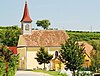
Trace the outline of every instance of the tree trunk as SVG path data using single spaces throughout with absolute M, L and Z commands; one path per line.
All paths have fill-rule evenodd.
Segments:
M 6 61 L 6 75 L 8 75 L 8 63 Z
M 46 70 L 45 63 L 44 64 L 44 70 Z

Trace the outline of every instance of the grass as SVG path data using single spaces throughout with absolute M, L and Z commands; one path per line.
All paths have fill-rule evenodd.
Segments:
M 33 72 L 40 72 L 48 74 L 54 76 L 67 76 L 65 74 L 61 74 L 57 71 L 52 71 L 40 70 L 33 70 Z

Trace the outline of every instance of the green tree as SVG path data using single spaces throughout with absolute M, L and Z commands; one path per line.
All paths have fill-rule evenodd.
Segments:
M 13 52 L 11 50 L 9 50 L 9 48 L 6 46 L 5 45 L 0 45 L 0 70 L 2 68 L 2 70 L 3 72 L 2 73 L 4 72 L 5 73 L 6 72 L 6 76 L 14 76 L 17 69 L 17 66 L 18 66 L 18 59 L 19 59 L 19 55 L 14 55 Z M 2 74 L 2 76 L 4 76 L 4 74 Z M 3 64 L 1 65 L 1 64 Z M 6 67 L 5 67 L 6 66 Z M 6 68 L 6 69 L 5 68 Z M 0 74 L 1 74 L 1 73 Z M 0 76 L 1 76 L 1 75 Z
M 47 28 L 51 25 L 50 24 L 49 20 L 37 20 L 36 24 L 38 25 L 36 26 L 40 26 L 45 29 L 49 29 Z
M 99 70 L 100 66 L 100 55 L 99 57 L 100 53 L 100 40 L 93 40 L 89 41 L 90 43 L 93 47 L 93 52 L 92 50 L 91 55 L 92 65 L 90 67 L 92 71 L 97 72 L 99 71 L 100 73 L 100 68 Z
M 99 70 L 100 66 L 100 51 L 96 51 L 96 50 L 92 52 L 91 51 L 91 55 L 92 65 L 91 64 L 92 71 L 96 72 L 100 72 L 100 68 Z
M 53 55 L 49 54 L 48 55 L 48 51 L 45 51 L 44 47 L 41 47 L 39 51 L 38 51 L 36 55 L 38 57 L 35 58 L 41 66 L 41 64 L 44 64 L 44 69 L 46 69 L 45 64 L 48 63 L 46 64 L 50 63 L 51 58 L 52 60 Z
M 88 42 L 92 45 L 94 50 L 99 51 L 100 51 L 100 40 L 91 40 Z
M 79 45 L 79 42 L 75 39 L 71 38 L 69 39 L 65 42 L 66 43 L 61 45 L 60 56 L 59 56 L 62 62 L 66 65 L 65 68 L 69 68 L 72 72 L 73 70 L 73 75 L 75 76 L 75 70 L 79 71 L 79 70 L 81 67 L 84 61 L 84 49 L 83 44 L 81 45 Z
M 10 27 L 1 27 L 0 30 L 0 42 L 4 44 L 4 45 L 11 46 L 17 46 L 20 33 L 20 28 L 17 27 L 17 26 L 14 26 Z
M 4 57 L 0 56 L 0 76 L 5 76 L 6 72 L 5 68 L 6 70 L 6 63 L 4 59 Z

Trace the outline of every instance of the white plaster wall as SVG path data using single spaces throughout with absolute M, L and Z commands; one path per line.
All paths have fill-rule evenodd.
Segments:
M 35 59 L 37 51 L 27 51 L 27 69 L 35 69 L 33 68 L 37 69 L 37 67 L 43 69 L 44 67 L 43 63 L 42 65 L 39 65 L 36 59 Z M 46 63 L 46 68 L 48 66 Z
M 35 60 L 36 55 L 36 51 L 27 51 L 27 69 L 30 69 L 37 68 L 37 64 L 38 66 L 36 59 Z

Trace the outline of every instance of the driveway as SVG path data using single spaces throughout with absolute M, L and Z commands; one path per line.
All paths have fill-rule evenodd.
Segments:
M 28 71 L 17 71 L 16 75 L 14 76 L 52 76 L 44 73 L 35 72 L 29 71 Z

